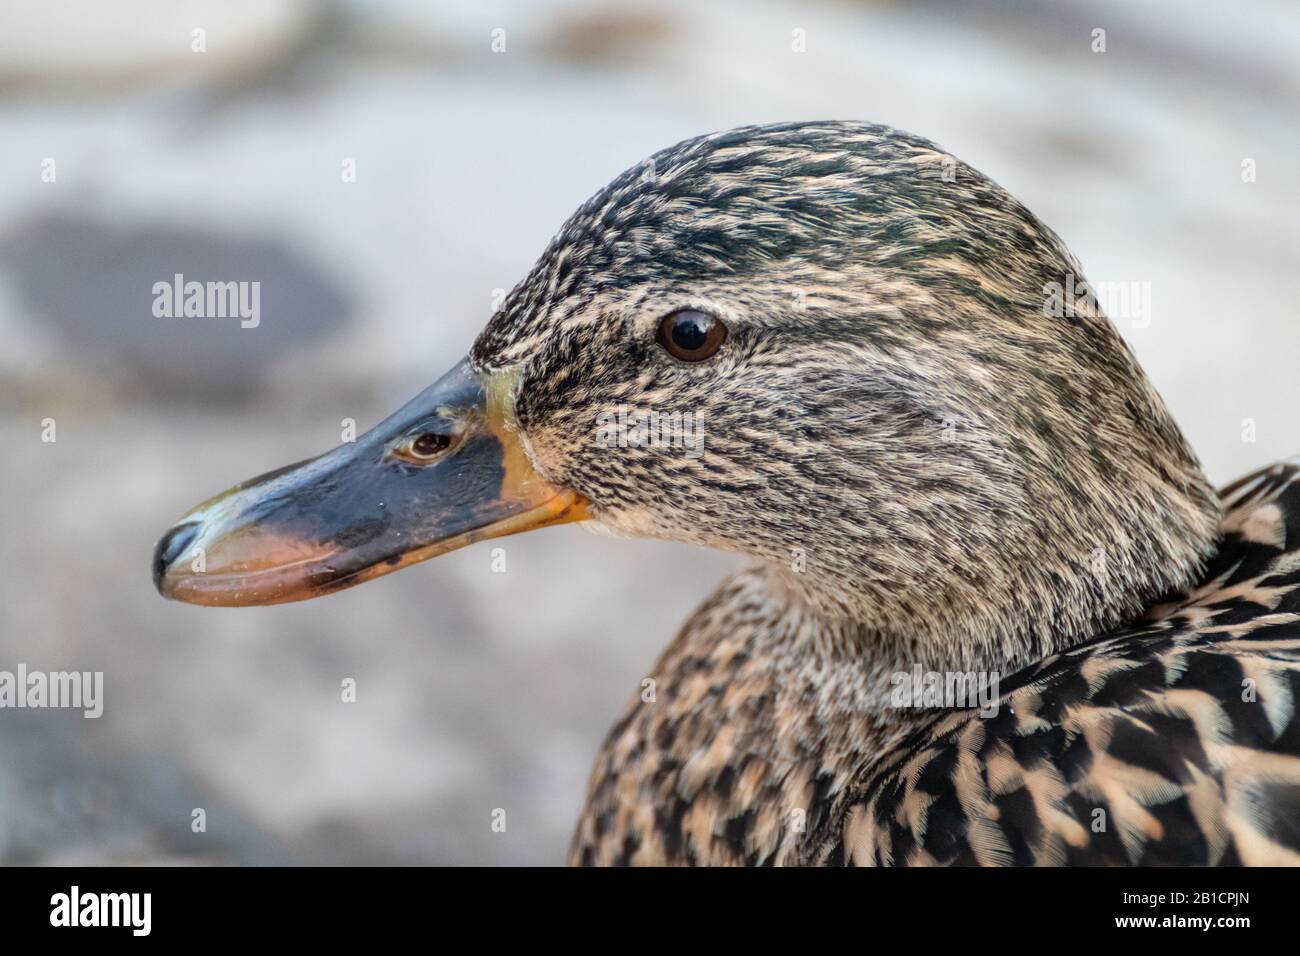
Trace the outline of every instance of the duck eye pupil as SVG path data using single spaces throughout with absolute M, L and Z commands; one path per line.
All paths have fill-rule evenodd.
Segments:
M 420 457 L 432 457 L 450 446 L 451 440 L 449 436 L 436 433 L 423 433 L 415 439 L 411 446 L 412 453 Z
M 659 342 L 671 355 L 683 361 L 697 362 L 710 357 L 716 352 L 727 336 L 727 329 L 723 322 L 711 315 L 697 310 L 683 309 L 672 313 L 664 318 L 660 324 L 658 335 Z
M 674 343 L 681 349 L 685 351 L 695 351 L 703 347 L 707 339 L 707 333 L 703 323 L 699 321 L 694 313 L 680 316 L 673 327 L 672 336 Z

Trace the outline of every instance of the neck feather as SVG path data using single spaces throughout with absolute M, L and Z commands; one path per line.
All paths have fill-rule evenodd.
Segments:
M 1107 502 L 1092 526 L 1077 512 L 1066 522 L 1044 521 L 1021 541 L 997 554 L 969 554 L 967 563 L 903 592 L 862 573 L 871 563 L 848 547 L 838 559 L 821 568 L 769 563 L 766 578 L 772 599 L 795 610 L 806 623 L 798 631 L 812 653 L 861 656 L 878 672 L 968 670 L 1010 673 L 1050 655 L 1104 635 L 1135 620 L 1161 599 L 1198 584 L 1205 564 L 1218 547 L 1218 500 L 1198 471 L 1175 492 L 1160 493 L 1154 484 L 1138 491 L 1131 484 L 1121 491 L 1133 496 L 1120 502 Z

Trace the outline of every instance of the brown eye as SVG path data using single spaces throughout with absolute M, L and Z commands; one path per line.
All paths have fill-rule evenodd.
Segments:
M 658 342 L 674 357 L 687 362 L 699 362 L 714 355 L 727 337 L 727 328 L 722 321 L 706 313 L 684 308 L 670 314 L 661 321 L 658 331 Z
M 404 443 L 400 450 L 406 457 L 417 460 L 429 460 L 436 457 L 452 445 L 452 436 L 433 432 L 425 432 Z

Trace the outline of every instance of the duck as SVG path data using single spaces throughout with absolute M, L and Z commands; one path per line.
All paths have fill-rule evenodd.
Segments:
M 568 857 L 573 865 L 1213 865 L 1300 864 L 1300 461 L 1273 464 L 1216 492 L 1179 427 L 1094 295 L 1080 295 L 1067 310 L 1044 308 L 1051 288 L 1087 289 L 1081 267 L 1056 234 L 994 181 L 926 139 L 884 126 L 848 120 L 748 126 L 686 139 L 620 175 L 574 212 L 451 371 L 356 441 L 241 484 L 191 510 L 157 542 L 152 577 L 163 596 L 197 605 L 252 606 L 316 598 L 478 541 L 569 522 L 733 552 L 749 560 L 686 619 L 599 749 Z

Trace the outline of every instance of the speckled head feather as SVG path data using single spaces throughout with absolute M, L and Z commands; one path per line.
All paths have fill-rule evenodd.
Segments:
M 1130 619 L 1162 593 L 1190 584 L 1214 547 L 1219 506 L 1186 442 L 1113 326 L 1090 301 L 1058 318 L 1046 306 L 1052 284 L 1082 283 L 1081 269 L 1054 234 L 997 184 L 924 139 L 872 124 L 821 122 L 743 128 L 687 140 L 621 175 L 576 211 L 479 337 L 471 357 L 478 368 L 518 368 L 516 418 L 541 474 L 590 498 L 594 519 L 617 533 L 659 536 L 748 554 L 766 563 L 789 598 L 836 627 L 821 630 L 892 666 L 1012 668 Z M 700 416 L 704 454 L 663 447 L 606 447 L 596 440 L 597 414 L 620 408 Z M 714 358 L 696 364 L 680 363 L 655 343 L 661 317 L 689 306 L 726 321 L 730 336 Z

